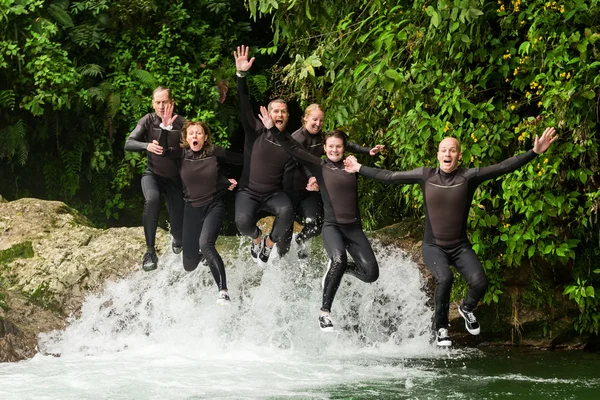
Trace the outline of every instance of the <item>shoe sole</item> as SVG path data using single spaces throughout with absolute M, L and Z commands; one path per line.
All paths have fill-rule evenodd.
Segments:
M 450 340 L 447 340 L 439 342 L 436 343 L 438 347 L 448 347 L 452 346 L 452 342 Z
M 472 335 L 479 335 L 480 333 L 480 328 L 474 329 L 469 329 L 468 325 L 467 324 L 467 320 L 459 305 L 458 310 L 458 311 L 461 316 L 465 321 L 465 327 L 468 332 Z
M 155 264 L 151 264 L 153 265 L 144 265 L 143 264 L 142 269 L 147 272 L 152 271 L 157 269 L 157 265 Z
M 217 299 L 216 304 L 223 307 L 229 307 L 231 306 L 231 302 L 227 300 L 221 299 Z

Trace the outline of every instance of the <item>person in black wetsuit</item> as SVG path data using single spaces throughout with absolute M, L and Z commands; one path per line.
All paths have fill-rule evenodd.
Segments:
M 182 116 L 173 115 L 174 102 L 172 98 L 170 89 L 163 87 L 157 87 L 153 93 L 152 102 L 155 112 L 147 114 L 138 121 L 137 125 L 128 138 L 124 147 L 125 151 L 136 152 L 147 152 L 147 168 L 141 179 L 141 184 L 144 197 L 143 224 L 147 250 L 143 257 L 142 268 L 147 271 L 157 269 L 158 258 L 155 249 L 155 240 L 161 201 L 161 196 L 165 196 L 169 216 L 172 239 L 172 249 L 175 254 L 180 253 L 182 249 L 183 204 L 183 191 L 179 171 L 181 159 L 180 136 L 180 130 L 186 120 Z
M 273 123 L 265 108 L 261 107 L 261 120 L 281 146 L 309 169 L 319 185 L 324 207 L 324 221 L 322 229 L 322 239 L 329 258 L 327 269 L 322 281 L 323 293 L 321 312 L 319 318 L 319 325 L 322 331 L 333 331 L 333 322 L 330 314 L 332 302 L 345 272 L 364 282 L 370 283 L 376 281 L 379 275 L 378 264 L 371 246 L 362 228 L 358 204 L 357 179 L 355 174 L 346 172 L 342 161 L 347 140 L 344 131 L 336 130 L 325 134 L 324 149 L 326 160 L 309 153 L 287 133 L 272 127 Z M 355 262 L 348 262 L 347 251 Z
M 235 203 L 235 220 L 238 230 L 244 235 L 252 238 L 251 255 L 254 260 L 260 259 L 265 264 L 268 260 L 273 246 L 292 228 L 294 217 L 294 208 L 288 196 L 283 190 L 283 176 L 284 168 L 290 157 L 273 138 L 273 136 L 254 115 L 251 104 L 245 77 L 254 62 L 254 58 L 248 60 L 248 47 L 242 46 L 233 52 L 236 63 L 238 82 L 238 91 L 241 113 L 241 121 L 245 133 L 244 156 L 244 164 Z M 276 127 L 281 131 L 285 131 L 288 121 L 288 114 L 286 102 L 278 98 L 269 103 L 268 111 Z M 257 213 L 264 209 L 275 216 L 271 233 L 261 238 L 262 233 L 257 226 Z M 279 256 L 284 256 L 286 249 L 278 247 Z
M 298 247 L 298 258 L 304 258 L 308 256 L 304 243 L 311 238 L 320 234 L 323 221 L 323 206 L 316 179 L 305 166 L 291 159 L 286 166 L 284 176 L 284 189 L 292 201 L 295 209 L 296 216 L 300 218 L 303 223 L 303 228 L 294 239 Z M 317 157 L 322 157 L 324 153 L 322 128 L 325 114 L 319 104 L 311 104 L 306 108 L 303 118 L 303 126 L 291 135 L 307 151 Z M 378 145 L 372 148 L 364 147 L 352 142 L 347 142 L 346 151 L 374 156 L 386 146 Z M 289 230 L 285 237 L 279 242 L 278 247 L 289 248 L 292 238 L 293 231 Z
M 234 179 L 228 179 L 220 173 L 219 163 L 226 162 L 239 165 L 243 164 L 243 157 L 212 144 L 209 127 L 204 123 L 187 121 L 181 131 L 181 146 L 183 150 L 182 163 L 180 172 L 184 190 L 184 199 L 185 203 L 183 223 L 183 266 L 186 271 L 192 271 L 196 269 L 201 259 L 205 258 L 219 290 L 217 303 L 221 305 L 229 305 L 230 301 L 226 281 L 224 263 L 215 246 L 222 224 L 225 212 L 225 206 L 222 199 L 227 190 L 233 190 L 237 183 Z
M 533 149 L 494 165 L 481 168 L 459 168 L 458 164 L 462 157 L 459 140 L 449 137 L 440 142 L 437 156 L 439 163 L 439 168 L 422 167 L 409 171 L 395 172 L 362 166 L 352 157 L 346 158 L 346 172 L 357 172 L 366 177 L 380 182 L 402 184 L 419 183 L 423 192 L 425 215 L 425 230 L 422 248 L 423 259 L 436 282 L 434 297 L 435 309 L 433 328 L 436 334 L 437 346 L 451 346 L 451 340 L 448 334 L 448 321 L 450 294 L 453 281 L 453 275 L 449 265 L 454 266 L 468 284 L 468 290 L 466 298 L 457 310 L 465 321 L 466 329 L 473 335 L 480 334 L 480 327 L 473 311 L 485 293 L 487 286 L 487 278 L 479 260 L 472 248 L 466 232 L 468 215 L 473 196 L 477 187 L 483 182 L 514 171 L 531 161 L 539 154 L 544 153 L 556 139 L 554 128 L 546 128 L 541 137 L 535 136 Z

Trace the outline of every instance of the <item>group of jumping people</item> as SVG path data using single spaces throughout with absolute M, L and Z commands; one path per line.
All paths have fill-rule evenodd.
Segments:
M 345 151 L 375 155 L 383 149 L 383 145 L 367 148 L 348 141 L 346 133 L 340 130 L 322 132 L 325 113 L 317 103 L 305 109 L 302 128 L 291 134 L 287 132 L 288 110 L 285 100 L 276 99 L 261 107 L 257 118 L 250 101 L 246 79 L 255 58 L 248 59 L 248 47 L 242 45 L 234 51 L 241 120 L 245 135 L 243 156 L 212 144 L 209 127 L 202 121 L 188 121 L 173 113 L 174 102 L 169 89 L 162 87 L 155 89 L 152 100 L 154 112 L 141 118 L 125 145 L 126 151 L 146 151 L 149 160 L 141 181 L 145 200 L 143 218 L 147 249 L 142 261 L 142 268 L 147 271 L 156 270 L 158 261 L 155 248 L 155 239 L 162 194 L 165 198 L 169 215 L 173 253 L 181 253 L 185 271 L 192 271 L 202 262 L 207 262 L 219 290 L 217 304 L 230 305 L 223 260 L 214 248 L 226 211 L 221 197 L 229 190 L 238 188 L 235 199 L 235 223 L 240 233 L 251 238 L 250 255 L 256 262 L 267 263 L 274 246 L 281 258 L 290 250 L 291 242 L 295 240 L 300 258 L 308 257 L 305 241 L 320 234 L 328 257 L 322 282 L 322 301 L 318 321 L 321 331 L 333 331 L 332 303 L 345 273 L 367 283 L 375 282 L 380 274 L 376 257 L 362 227 L 358 201 L 357 174 L 383 183 L 406 184 L 418 183 L 422 188 L 425 211 L 425 230 L 422 248 L 423 260 L 435 280 L 434 339 L 438 346 L 452 346 L 448 331 L 448 318 L 453 275 L 450 266 L 454 267 L 468 283 L 467 296 L 458 308 L 468 332 L 478 336 L 480 327 L 473 311 L 485 293 L 487 286 L 486 274 L 469 241 L 466 230 L 469 210 L 476 188 L 483 182 L 516 170 L 547 150 L 557 137 L 554 128 L 546 128 L 540 137 L 535 136 L 533 149 L 492 166 L 481 168 L 463 168 L 459 166 L 462 157 L 460 141 L 448 136 L 439 143 L 437 157 L 440 165 L 436 168 L 422 167 L 409 171 L 393 172 L 361 165 L 353 155 L 345 157 Z M 243 166 L 240 180 L 224 177 L 220 167 L 223 162 Z M 257 225 L 259 214 L 262 210 L 274 216 L 272 230 L 266 235 Z M 293 223 L 298 217 L 304 228 L 293 238 Z

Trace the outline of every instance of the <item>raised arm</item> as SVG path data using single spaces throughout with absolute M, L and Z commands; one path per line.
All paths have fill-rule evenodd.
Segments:
M 353 153 L 362 154 L 369 154 L 370 156 L 374 156 L 386 147 L 383 145 L 376 145 L 375 147 L 371 148 L 362 146 L 354 142 L 348 142 L 346 146 L 346 150 Z
M 477 178 L 482 181 L 496 178 L 503 175 L 514 171 L 530 162 L 539 154 L 544 153 L 557 138 L 555 129 L 551 127 L 545 129 L 541 137 L 535 136 L 534 141 L 534 147 L 527 152 L 507 159 L 497 164 L 481 168 L 477 171 L 475 168 L 474 170 L 477 174 Z
M 257 132 L 262 128 L 262 124 L 254 116 L 250 100 L 246 79 L 245 78 L 255 59 L 254 57 L 248 60 L 248 47 L 242 45 L 237 48 L 237 51 L 234 51 L 234 56 L 236 64 L 237 85 L 240 109 L 240 116 L 242 124 L 246 133 Z
M 298 142 L 293 139 L 289 133 L 285 132 L 281 132 L 275 126 L 265 107 L 261 105 L 259 117 L 266 128 L 270 131 L 277 142 L 290 154 L 299 162 L 310 167 L 312 165 L 321 165 L 322 162 L 321 158 L 314 156 L 304 149 Z
M 346 172 L 352 173 L 356 172 L 368 178 L 382 183 L 405 184 L 411 184 L 418 183 L 423 180 L 423 174 L 424 170 L 422 167 L 409 171 L 392 171 L 369 167 L 360 164 L 354 156 L 349 156 L 344 161 L 345 168 Z

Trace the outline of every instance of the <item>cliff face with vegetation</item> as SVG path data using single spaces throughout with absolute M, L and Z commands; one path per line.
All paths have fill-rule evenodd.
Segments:
M 100 290 L 105 281 L 119 279 L 138 267 L 145 248 L 143 228 L 115 228 L 103 230 L 91 227 L 88 221 L 77 212 L 60 202 L 44 201 L 30 198 L 0 203 L 0 361 L 14 361 L 30 357 L 35 354 L 38 333 L 64 327 L 66 318 L 70 316 L 76 316 L 87 292 Z M 166 231 L 159 231 L 157 243 L 168 243 Z
M 76 317 L 87 293 L 101 290 L 106 281 L 121 279 L 139 266 L 139 261 L 145 249 L 142 227 L 101 229 L 91 227 L 88 221 L 77 212 L 60 202 L 45 201 L 34 199 L 22 199 L 17 201 L 0 203 L 0 362 L 15 361 L 32 357 L 36 353 L 37 335 L 41 332 L 64 328 L 68 317 Z M 560 288 L 551 289 L 547 294 L 556 300 L 552 308 L 529 301 L 526 289 L 532 271 L 530 266 L 524 265 L 513 271 L 506 293 L 500 294 L 499 303 L 478 308 L 477 314 L 482 322 L 484 332 L 477 338 L 465 333 L 462 321 L 452 305 L 451 325 L 456 333 L 455 343 L 468 346 L 491 345 L 517 345 L 544 348 L 583 348 L 590 338 L 576 334 L 573 329 L 573 319 L 579 311 L 561 295 Z M 420 252 L 422 222 L 407 222 L 390 226 L 373 233 L 373 238 L 386 245 L 398 246 L 406 251 L 420 267 L 426 279 L 428 291 L 434 287 L 431 277 L 422 264 Z M 159 229 L 157 243 L 168 244 L 169 234 Z M 457 279 L 458 288 L 455 296 L 460 298 L 460 279 Z

